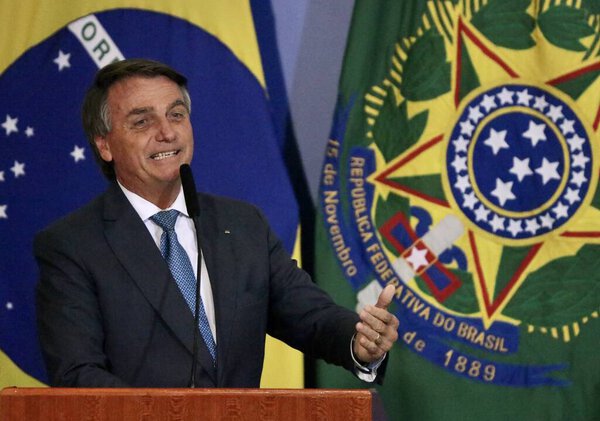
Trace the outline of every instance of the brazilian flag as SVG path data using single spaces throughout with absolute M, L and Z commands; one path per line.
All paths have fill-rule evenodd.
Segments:
M 35 325 L 34 290 L 38 275 L 32 252 L 33 235 L 54 220 L 87 202 L 106 188 L 106 183 L 94 160 L 80 124 L 80 108 L 85 91 L 99 68 L 115 60 L 140 57 L 158 60 L 168 64 L 187 76 L 193 105 L 192 122 L 196 143 L 196 153 L 192 164 L 199 190 L 249 201 L 262 208 L 290 253 L 298 247 L 298 206 L 282 153 L 284 146 L 280 121 L 272 101 L 281 101 L 280 87 L 271 85 L 277 79 L 277 56 L 270 3 L 245 0 L 169 0 L 71 0 L 67 1 L 33 0 L 10 1 L 1 0 L 2 23 L 0 35 L 0 386 L 40 385 L 46 381 Z M 273 387 L 303 387 L 302 356 L 286 348 L 279 342 L 269 341 L 262 385 Z
M 378 388 L 390 419 L 441 420 L 600 420 L 600 195 L 598 188 L 600 161 L 600 1 L 459 0 L 379 2 L 356 0 L 339 87 L 339 98 L 321 173 L 316 241 L 316 280 L 340 302 L 358 308 L 373 303 L 384 285 L 393 284 L 397 289 L 391 308 L 400 320 L 399 338 L 390 353 L 384 385 Z M 365 387 L 364 383 L 340 376 L 325 365 L 318 365 L 317 379 L 321 387 Z

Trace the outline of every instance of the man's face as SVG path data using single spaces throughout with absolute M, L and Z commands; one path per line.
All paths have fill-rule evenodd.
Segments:
M 193 135 L 188 110 L 185 106 L 180 88 L 176 83 L 163 76 L 149 78 L 136 76 L 119 81 L 110 87 L 108 94 L 108 107 L 112 130 L 104 137 L 96 137 L 96 144 L 103 159 L 107 161 L 114 161 L 114 167 L 117 178 L 126 188 L 148 199 L 158 191 L 178 185 L 179 168 L 182 163 L 190 163 L 193 153 Z

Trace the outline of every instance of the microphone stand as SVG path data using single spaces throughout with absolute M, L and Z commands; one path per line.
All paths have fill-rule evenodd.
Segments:
M 196 387 L 195 381 L 197 370 L 198 349 L 199 337 L 199 323 L 201 278 L 202 262 L 202 252 L 199 220 L 198 215 L 192 216 L 196 232 L 198 252 L 197 275 L 196 283 L 195 300 L 194 321 L 193 356 L 191 374 L 189 385 L 191 389 Z
M 202 257 L 201 234 L 199 218 L 200 213 L 197 194 L 192 172 L 189 164 L 184 164 L 180 166 L 180 176 L 187 209 L 189 214 L 193 221 L 196 233 L 198 254 L 195 299 L 194 320 L 193 351 L 193 355 L 191 373 L 189 384 L 190 389 L 196 387 L 195 381 L 197 370 L 198 349 L 199 337 L 199 318 L 201 293 L 200 295 L 202 264 Z

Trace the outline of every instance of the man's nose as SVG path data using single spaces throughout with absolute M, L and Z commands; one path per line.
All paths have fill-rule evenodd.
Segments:
M 160 119 L 158 123 L 157 133 L 156 137 L 157 141 L 166 142 L 172 142 L 176 137 L 176 133 L 173 127 L 171 122 L 167 119 Z

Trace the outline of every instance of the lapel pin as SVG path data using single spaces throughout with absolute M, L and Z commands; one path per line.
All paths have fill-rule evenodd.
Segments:
M 231 233 L 230 230 L 225 230 L 224 233 L 226 234 L 230 234 Z

